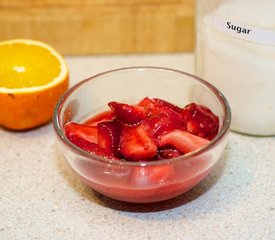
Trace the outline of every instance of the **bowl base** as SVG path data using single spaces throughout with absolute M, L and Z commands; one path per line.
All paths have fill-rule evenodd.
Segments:
M 139 203 L 147 203 L 158 202 L 170 199 L 178 196 L 186 192 L 195 186 L 205 178 L 209 173 L 211 169 L 208 170 L 200 174 L 193 178 L 180 182 L 169 184 L 164 185 L 154 188 L 127 188 L 125 185 L 125 188 L 121 188 L 112 186 L 113 187 L 98 184 L 90 181 L 80 176 L 79 176 L 83 182 L 97 192 L 113 199 L 126 202 Z

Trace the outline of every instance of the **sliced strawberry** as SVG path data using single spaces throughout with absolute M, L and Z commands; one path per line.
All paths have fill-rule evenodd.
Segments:
M 118 145 L 119 139 L 119 133 L 117 124 L 113 121 L 110 121 L 106 122 L 101 122 L 97 125 L 98 131 L 98 146 L 103 149 L 111 155 L 116 156 L 117 154 Z
M 160 159 L 169 159 L 173 158 L 178 157 L 183 154 L 181 153 L 176 149 L 172 147 L 165 147 L 163 148 L 159 148 L 158 152 L 159 158 Z
M 147 107 L 153 102 L 153 98 L 147 97 L 144 98 L 140 101 L 139 102 L 137 105 L 143 107 Z
M 119 146 L 119 150 L 122 155 L 125 156 L 126 160 L 140 161 L 149 159 L 155 156 L 157 152 L 157 146 L 152 136 L 152 130 L 150 127 L 145 124 L 138 124 L 140 125 L 132 126 L 128 126 L 124 125 L 121 130 Z
M 83 125 L 85 124 L 80 124 L 73 122 L 69 122 L 64 125 L 64 127 L 65 133 L 68 139 L 74 143 L 78 141 L 80 140 L 78 139 L 83 139 L 89 142 L 96 143 L 97 143 L 97 127 L 93 126 Z
M 146 97 L 140 101 L 137 105 L 145 108 L 149 108 L 154 106 L 154 99 L 149 97 Z
M 140 122 L 145 119 L 146 115 L 145 109 L 143 107 L 139 106 L 131 105 L 122 103 L 114 102 L 109 102 L 108 104 L 109 106 L 114 112 L 117 118 L 117 119 L 126 124 L 136 124 Z
M 171 122 L 169 116 L 168 116 L 164 114 L 160 114 L 146 120 L 153 130 L 155 138 L 156 138 L 162 134 L 173 130 L 174 129 L 174 125 Z
M 171 103 L 161 99 L 155 98 L 154 99 L 157 105 L 159 105 L 167 107 L 174 110 L 176 112 L 181 113 L 182 109 L 179 107 Z
M 151 98 L 147 97 L 142 100 L 142 101 L 138 103 L 138 106 L 140 106 L 144 108 L 145 109 L 147 118 L 149 117 L 153 117 L 158 115 L 161 114 L 161 109 L 158 107 L 162 105 L 157 104 L 157 101 L 153 98 Z
M 65 124 L 64 129 L 65 133 L 69 140 L 79 147 L 86 151 L 105 157 L 125 160 L 130 161 L 148 161 L 160 159 L 170 159 L 195 150 L 204 146 L 217 135 L 219 126 L 219 120 L 217 116 L 206 107 L 193 103 L 188 105 L 183 109 L 161 99 L 146 97 L 136 105 L 132 105 L 115 102 L 111 102 L 108 104 L 111 110 L 97 115 L 89 120 L 82 124 L 72 122 Z M 159 171 L 153 170 L 157 173 Z
M 83 123 L 86 125 L 93 126 L 97 126 L 98 123 L 105 121 L 109 121 L 113 120 L 114 116 L 114 112 L 110 110 L 108 111 L 106 111 L 96 115 L 85 122 Z
M 78 139 L 74 144 L 76 145 L 83 150 L 96 155 L 108 158 L 114 158 L 113 154 L 112 154 L 104 149 L 98 146 L 98 144 L 86 141 L 85 139 Z
M 192 134 L 184 130 L 181 130 L 177 129 L 161 136 L 159 140 L 159 144 L 161 147 L 166 146 L 171 146 L 175 148 L 183 154 L 194 151 L 204 146 L 209 143 L 209 140 L 200 137 Z
M 98 132 L 97 127 L 93 126 L 89 126 L 72 122 L 69 122 L 64 126 L 65 134 L 70 141 L 77 146 L 83 150 L 92 153 L 96 154 L 96 155 L 105 157 L 109 158 L 113 158 L 113 155 L 108 151 L 97 144 L 98 140 Z
M 131 180 L 134 184 L 138 184 L 140 186 L 147 186 L 145 187 L 156 185 L 161 185 L 166 183 L 171 179 L 172 179 L 174 174 L 174 170 L 172 166 L 170 165 L 160 165 L 156 166 L 153 166 L 137 167 L 133 169 L 132 179 Z
M 217 135 L 219 128 L 219 119 L 211 110 L 204 106 L 198 104 L 192 103 L 190 104 L 189 104 L 184 108 L 182 112 L 182 116 L 183 118 L 186 122 L 187 131 L 201 137 L 211 140 Z
M 122 122 L 129 124 L 136 124 L 145 119 L 152 128 L 155 133 L 155 137 L 165 132 L 170 131 L 176 128 L 181 128 L 185 127 L 181 114 L 178 111 L 183 111 L 181 109 L 169 103 L 159 99 L 155 99 L 146 97 L 136 106 L 134 105 L 130 105 L 114 102 L 110 102 L 109 105 L 115 112 L 118 119 Z
M 92 153 L 90 152 L 94 152 L 98 150 L 98 145 L 96 143 L 90 142 L 86 140 L 83 138 L 69 138 L 72 143 L 83 150 Z
M 160 99 L 154 98 L 150 98 L 146 97 L 137 105 L 143 106 L 146 110 L 147 120 L 152 123 L 150 123 L 154 130 L 157 136 L 158 135 L 162 134 L 165 132 L 170 131 L 176 128 L 185 128 L 185 123 L 183 120 L 181 115 L 182 109 L 170 103 Z
M 141 106 L 148 109 L 151 108 L 155 108 L 157 106 L 164 106 L 174 110 L 175 111 L 179 113 L 181 113 L 182 109 L 179 107 L 173 104 L 163 100 L 162 99 L 154 98 L 145 97 L 143 100 L 138 103 L 138 106 Z
M 175 129 L 185 129 L 185 124 L 180 114 L 176 112 L 172 109 L 164 106 L 156 106 L 155 110 L 153 111 L 157 111 L 160 113 L 159 114 L 148 117 L 146 121 L 149 123 L 153 130 L 155 134 L 155 138 L 163 134 L 171 131 Z

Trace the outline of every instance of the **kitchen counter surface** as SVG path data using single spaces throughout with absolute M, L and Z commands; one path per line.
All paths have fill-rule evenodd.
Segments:
M 51 122 L 39 128 L 23 132 L 14 132 L 0 128 L 0 235 L 0 240 L 27 239 L 63 239 L 127 240 L 132 239 L 136 240 L 201 239 L 228 239 L 268 240 L 275 239 L 275 196 L 274 192 L 275 172 L 275 137 L 252 137 L 230 132 L 229 141 L 222 157 L 208 177 L 200 184 L 188 192 L 174 199 L 159 203 L 140 205 L 124 203 L 106 198 L 94 192 L 79 181 L 70 168 L 57 147 Z M 107 56 L 66 57 L 71 77 L 71 86 L 86 77 L 103 71 L 121 67 L 143 65 L 171 67 L 193 73 L 194 55 L 190 54 L 178 54 Z

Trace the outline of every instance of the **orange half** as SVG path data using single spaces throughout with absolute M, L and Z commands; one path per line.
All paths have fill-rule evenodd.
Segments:
M 36 127 L 50 121 L 52 118 L 54 107 L 59 98 L 68 88 L 69 75 L 67 66 L 61 55 L 54 49 L 50 46 L 39 41 L 24 39 L 16 39 L 7 41 L 0 42 L 0 125 L 11 129 L 22 130 Z

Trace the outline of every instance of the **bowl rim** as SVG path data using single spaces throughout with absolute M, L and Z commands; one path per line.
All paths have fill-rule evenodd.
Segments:
M 53 126 L 56 134 L 59 139 L 71 150 L 85 158 L 94 161 L 96 160 L 102 163 L 116 165 L 139 166 L 147 166 L 169 164 L 173 162 L 182 161 L 199 156 L 201 154 L 206 152 L 211 149 L 222 140 L 229 131 L 230 126 L 231 122 L 231 109 L 229 104 L 227 100 L 223 94 L 214 86 L 210 83 L 203 79 L 193 74 L 172 68 L 151 66 L 132 66 L 130 67 L 126 67 L 118 68 L 106 71 L 93 75 L 82 80 L 71 87 L 60 97 L 54 109 L 53 118 Z M 96 79 L 101 76 L 108 75 L 117 72 L 130 71 L 140 71 L 149 70 L 171 72 L 190 77 L 197 81 L 201 84 L 210 90 L 216 97 L 222 106 L 224 113 L 224 117 L 222 120 L 222 126 L 219 132 L 215 138 L 211 140 L 208 144 L 201 148 L 186 154 L 174 158 L 149 161 L 133 162 L 135 161 L 120 161 L 116 159 L 111 159 L 102 157 L 92 153 L 87 152 L 83 150 L 75 145 L 67 138 L 62 129 L 60 122 L 60 118 L 59 113 L 67 99 L 79 88 L 88 82 Z

